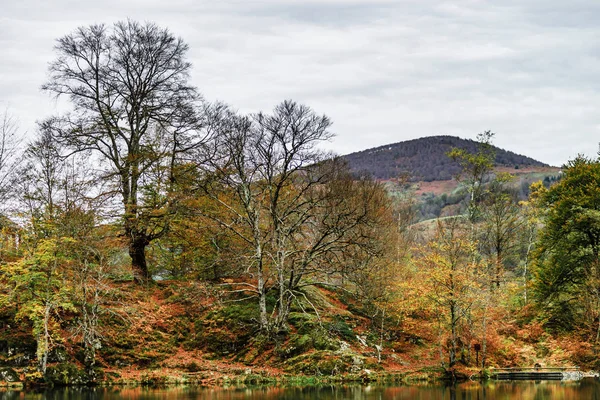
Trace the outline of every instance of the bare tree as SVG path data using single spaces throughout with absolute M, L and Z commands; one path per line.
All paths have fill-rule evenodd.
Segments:
M 316 146 L 332 137 L 329 128 L 331 124 L 327 117 L 317 115 L 310 108 L 292 101 L 284 101 L 275 108 L 272 114 L 259 114 L 249 117 L 229 116 L 211 149 L 211 157 L 205 157 L 204 172 L 200 187 L 218 206 L 203 212 L 246 244 L 247 254 L 240 258 L 255 283 L 242 284 L 259 297 L 260 325 L 263 331 L 276 332 L 286 328 L 290 306 L 295 299 L 304 298 L 301 287 L 342 272 L 342 252 L 351 247 L 367 243 L 371 231 L 367 227 L 374 186 L 353 182 L 344 164 L 319 150 Z M 271 313 L 267 312 L 266 298 L 269 290 L 277 291 L 277 303 Z
M 510 188 L 506 186 L 513 178 L 511 175 L 499 173 L 489 185 L 488 193 L 481 203 L 482 216 L 480 246 L 482 254 L 488 258 L 494 269 L 490 271 L 491 281 L 496 287 L 500 287 L 506 264 L 510 261 L 516 264 L 515 258 L 520 244 L 520 234 L 524 233 L 524 220 L 521 216 L 515 193 L 511 192 Z
M 198 108 L 201 98 L 195 88 L 187 84 L 191 65 L 186 59 L 187 45 L 168 31 L 150 23 L 142 24 L 130 20 L 114 24 L 111 28 L 99 24 L 78 28 L 75 32 L 59 39 L 55 49 L 58 57 L 49 65 L 49 81 L 41 88 L 58 96 L 68 96 L 74 112 L 52 122 L 55 136 L 74 152 L 92 151 L 102 159 L 105 170 L 104 178 L 112 178 L 123 205 L 123 227 L 129 250 L 134 278 L 137 282 L 145 282 L 151 279 L 146 262 L 145 249 L 150 242 L 164 234 L 168 226 L 168 216 L 173 204 L 169 187 L 175 180 L 176 166 L 180 164 L 184 155 L 202 143 L 207 133 L 198 117 Z
M 5 109 L 2 115 L 0 115 L 0 201 L 6 202 L 10 196 L 14 175 L 19 165 L 20 158 L 18 153 L 21 142 L 18 133 L 18 125 L 16 119 L 10 114 L 8 109 Z
M 260 327 L 267 332 L 273 328 L 267 312 L 266 295 L 274 280 L 283 283 L 282 264 L 285 260 L 284 242 L 292 239 L 283 232 L 292 227 L 297 228 L 305 214 L 301 207 L 310 207 L 302 195 L 310 188 L 318 183 L 319 177 L 311 177 L 307 168 L 324 159 L 324 155 L 315 149 L 316 144 L 331 137 L 329 119 L 324 116 L 318 116 L 309 108 L 287 100 L 276 108 L 273 115 L 258 114 L 250 118 L 229 114 L 221 132 L 209 150 L 214 155 L 205 157 L 210 162 L 200 167 L 207 168 L 201 187 L 208 196 L 219 204 L 221 211 L 206 214 L 245 242 L 250 250 L 247 260 L 247 269 L 256 279 L 256 285 L 251 288 L 258 295 L 260 312 Z M 294 184 L 301 179 L 305 181 L 300 185 Z

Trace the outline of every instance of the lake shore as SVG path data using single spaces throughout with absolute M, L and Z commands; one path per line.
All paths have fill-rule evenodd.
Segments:
M 312 385 L 356 383 L 363 384 L 400 384 L 413 384 L 442 381 L 448 376 L 443 369 L 426 368 L 399 372 L 373 371 L 365 369 L 357 372 L 332 375 L 315 375 L 291 374 L 272 368 L 240 368 L 236 366 L 228 368 L 219 365 L 214 368 L 193 372 L 161 368 L 148 370 L 127 368 L 119 370 L 115 369 L 97 371 L 96 380 L 91 380 L 89 375 L 80 369 L 73 368 L 73 364 L 64 363 L 50 367 L 49 373 L 42 380 L 38 375 L 20 371 L 13 371 L 18 375 L 18 380 L 8 381 L 4 380 L 0 381 L 0 388 L 18 389 L 26 387 L 53 386 L 63 387 L 72 386 L 149 386 L 192 385 L 207 387 L 253 386 L 274 385 Z M 479 379 L 480 374 L 472 374 L 471 379 Z M 464 380 L 469 379 L 462 372 L 459 376 Z

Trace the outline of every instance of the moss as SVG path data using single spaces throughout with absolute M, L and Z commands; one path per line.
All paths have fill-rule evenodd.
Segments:
M 347 341 L 352 342 L 356 341 L 356 336 L 351 328 L 344 319 L 336 315 L 331 322 L 325 323 L 324 326 L 330 333 L 334 334 Z
M 111 344 L 113 346 L 120 349 L 133 349 L 135 346 L 136 342 L 132 336 L 125 334 L 121 334 L 123 335 L 117 335 L 113 340 Z
M 149 386 L 158 387 L 167 385 L 175 382 L 172 381 L 171 378 L 163 374 L 149 373 L 151 374 L 145 374 L 141 376 L 139 383 L 143 386 Z
M 377 360 L 373 358 L 374 359 L 366 359 L 364 365 L 364 369 L 366 369 L 374 371 L 383 371 L 384 369 L 381 363 L 377 362 Z
M 313 348 L 313 340 L 310 335 L 293 335 L 288 342 L 282 345 L 277 347 L 275 351 L 276 355 L 281 359 L 286 359 L 294 357 L 307 351 Z
M 314 349 L 317 350 L 339 350 L 340 346 L 339 341 L 329 335 L 328 332 L 323 329 L 319 326 L 307 332 L 302 331 L 297 334 L 292 334 L 287 342 L 284 343 L 277 346 L 275 353 L 280 359 L 285 360 L 307 352 Z
M 256 325 L 259 315 L 258 306 L 252 302 L 247 304 L 234 304 L 209 312 L 203 320 L 199 320 L 195 322 L 195 328 L 196 334 L 191 343 L 187 343 L 187 346 L 193 345 L 204 348 L 210 352 L 222 356 L 240 352 L 250 341 L 255 333 Z
M 218 321 L 227 320 L 239 324 L 251 324 L 259 318 L 259 312 L 258 305 L 254 303 L 249 303 L 245 304 L 232 304 L 222 308 L 209 312 L 205 319 L 220 322 Z
M 145 350 L 135 357 L 135 362 L 136 364 L 143 367 L 158 367 L 160 362 L 166 359 L 169 355 L 168 353 L 164 353 L 159 351 L 151 350 Z
M 289 324 L 296 328 L 297 332 L 300 334 L 305 334 L 309 333 L 318 327 L 318 318 L 314 315 L 303 312 L 293 312 L 289 314 L 288 320 Z
M 252 386 L 265 385 L 271 385 L 277 383 L 277 379 L 272 377 L 255 374 L 248 374 L 238 379 L 238 383 L 242 383 L 243 384 Z
M 236 352 L 237 350 L 242 348 L 246 342 L 245 337 L 238 336 L 234 333 L 222 328 L 214 328 L 210 330 L 206 330 L 203 334 L 201 343 L 205 349 L 220 356 L 229 355 Z
M 480 379 L 485 380 L 486 380 L 490 379 L 492 375 L 491 376 L 491 371 L 488 369 L 484 369 L 480 371 L 480 376 L 479 374 Z
M 311 336 L 313 341 L 313 347 L 318 350 L 333 350 L 335 351 L 340 349 L 340 345 L 339 341 L 329 336 L 327 332 L 321 329 L 317 329 L 319 330 L 314 331 Z
M 303 352 L 313 347 L 313 338 L 309 335 L 303 335 L 299 336 L 295 336 L 293 340 L 291 340 L 291 342 L 298 352 Z
M 331 351 L 316 351 L 300 355 L 286 361 L 283 366 L 284 371 L 291 373 L 301 373 L 311 375 L 336 375 L 349 372 L 358 364 L 356 359 L 361 357 L 349 354 L 341 355 Z
M 76 386 L 87 385 L 90 381 L 89 376 L 82 370 L 78 368 L 75 364 L 65 362 L 52 366 L 48 367 L 44 376 L 44 379 L 47 384 L 54 386 Z
M 120 373 L 109 371 L 109 372 L 105 372 L 102 377 L 104 381 L 104 383 L 110 384 L 119 381 L 122 377 Z

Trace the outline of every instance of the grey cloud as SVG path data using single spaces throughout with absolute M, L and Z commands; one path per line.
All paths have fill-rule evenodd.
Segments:
M 368 3 L 360 2 L 292 2 L 288 4 L 281 2 L 268 5 L 264 4 L 258 7 L 249 7 L 247 11 L 248 15 L 254 17 L 270 17 L 281 18 L 298 23 L 311 25 L 328 26 L 339 28 L 345 28 L 364 24 L 383 17 L 393 9 L 393 5 L 389 2 L 381 2 L 373 1 Z
M 505 0 L 499 1 L 453 0 L 275 0 L 245 1 L 140 0 L 93 2 L 23 0 L 6 4 L 0 26 L 0 46 L 5 57 L 0 65 L 0 100 L 8 101 L 27 131 L 33 130 L 33 121 L 55 112 L 60 106 L 38 91 L 52 56 L 53 41 L 78 26 L 98 22 L 112 23 L 125 18 L 154 21 L 183 37 L 190 46 L 190 58 L 194 65 L 192 79 L 208 100 L 224 100 L 243 112 L 268 110 L 284 98 L 295 98 L 332 117 L 337 138 L 327 147 L 343 153 L 427 135 L 452 134 L 471 138 L 487 128 L 498 132 L 496 144 L 556 165 L 581 152 L 595 154 L 600 131 L 599 94 L 600 3 L 594 0 Z

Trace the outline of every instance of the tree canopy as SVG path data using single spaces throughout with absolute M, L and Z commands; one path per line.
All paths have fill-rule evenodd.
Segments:
M 548 312 L 549 323 L 556 328 L 568 329 L 576 323 L 591 316 L 583 311 L 587 307 L 594 309 L 592 320 L 597 318 L 599 314 L 598 304 L 600 269 L 600 161 L 578 156 L 564 166 L 562 179 L 554 186 L 542 191 L 539 203 L 543 210 L 545 225 L 540 238 L 537 259 L 537 267 L 535 283 L 535 289 L 538 300 Z
M 168 30 L 151 23 L 140 23 L 129 20 L 112 26 L 98 25 L 78 28 L 75 32 L 58 39 L 55 49 L 57 57 L 49 66 L 49 81 L 41 88 L 57 96 L 67 96 L 72 107 L 72 112 L 45 122 L 58 140 L 74 152 L 91 151 L 102 163 L 101 178 L 113 182 L 112 190 L 120 195 L 123 208 L 123 236 L 127 239 L 134 278 L 142 283 L 150 278 L 146 263 L 145 250 L 148 244 L 166 232 L 173 201 L 169 194 L 177 166 L 185 154 L 196 148 L 206 139 L 207 133 L 200 114 L 201 98 L 196 89 L 188 83 L 191 65 L 186 58 L 188 47 L 182 39 L 174 37 Z

